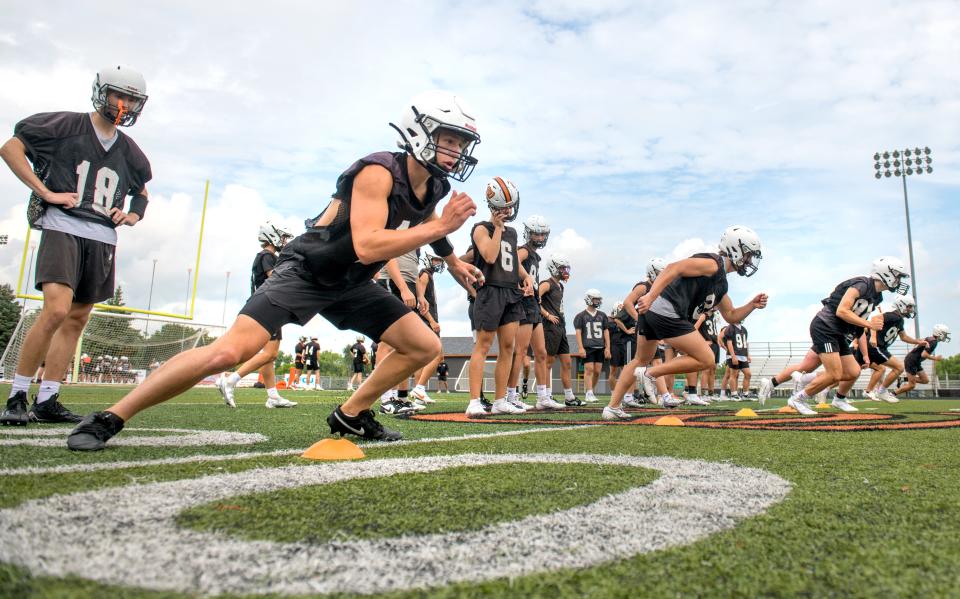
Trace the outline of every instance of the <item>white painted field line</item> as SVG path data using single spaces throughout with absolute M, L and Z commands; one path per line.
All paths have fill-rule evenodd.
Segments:
M 90 464 L 80 464 L 43 467 L 29 467 L 0 469 L 0 476 L 55 474 L 93 471 L 202 462 L 213 462 L 228 461 L 266 457 L 274 457 L 300 455 L 305 449 L 285 449 L 266 452 L 245 452 L 229 454 L 200 455 L 171 458 L 111 462 Z M 470 434 L 448 437 L 441 437 L 405 440 L 391 443 L 368 442 L 357 444 L 362 447 L 390 447 L 429 443 L 436 443 L 521 435 L 543 432 L 565 431 L 595 427 L 600 425 L 571 425 L 486 433 Z

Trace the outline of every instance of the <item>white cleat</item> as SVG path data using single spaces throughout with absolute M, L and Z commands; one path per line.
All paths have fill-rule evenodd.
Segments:
M 501 399 L 494 402 L 491 411 L 492 414 L 520 414 L 525 413 L 526 410 L 517 407 L 508 402 L 506 399 Z
M 709 402 L 700 397 L 699 395 L 694 393 L 695 394 L 685 394 L 684 399 L 686 403 L 690 405 L 705 406 L 709 405 Z
M 624 407 L 634 409 L 642 409 L 644 405 L 632 397 L 625 396 L 620 404 Z
M 407 403 L 416 411 L 421 411 L 426 409 L 426 405 L 421 401 L 417 400 L 410 401 L 408 396 Z
M 633 418 L 633 416 L 621 409 L 609 406 L 606 406 L 602 412 L 602 419 L 607 421 L 622 420 L 629 420 Z
M 875 402 L 879 402 L 883 401 L 881 398 L 880 393 L 876 391 L 865 391 L 864 396 Z
M 758 399 L 761 406 L 764 406 L 767 400 L 771 397 L 773 389 L 773 382 L 771 378 L 763 378 L 761 380 L 758 395 Z
M 682 401 L 672 396 L 671 394 L 667 393 L 661 397 L 660 406 L 666 408 L 673 408 L 677 407 L 681 405 Z
M 809 406 L 804 400 L 795 396 L 788 399 L 787 405 L 795 410 L 802 415 L 808 416 L 811 415 L 817 415 L 818 413 Z
M 216 386 L 220 392 L 223 400 L 226 405 L 231 408 L 236 408 L 235 398 L 233 393 L 234 387 L 230 385 L 227 377 L 224 373 L 216 380 Z
M 511 397 L 510 396 L 507 400 L 508 403 L 517 408 L 521 409 L 525 411 L 533 409 L 534 407 L 533 405 L 527 404 L 520 399 L 519 395 Z
M 844 399 L 834 398 L 831 403 L 831 406 L 842 411 L 850 413 L 859 411 L 858 408 L 851 405 Z
M 642 386 L 647 397 L 654 398 L 658 397 L 658 394 L 656 386 L 656 382 L 652 379 L 646 376 L 647 367 L 637 367 L 634 372 L 634 374 L 637 380 Z
M 269 398 L 266 400 L 265 407 L 268 408 L 291 408 L 297 406 L 299 403 L 291 401 L 285 399 L 281 397 L 275 398 Z
M 416 402 L 418 401 L 424 404 L 431 404 L 436 403 L 436 400 L 430 398 L 426 391 L 419 391 L 415 389 L 410 392 L 410 396 L 414 399 L 412 400 Z
M 803 373 L 797 371 L 793 371 L 790 376 L 794 383 L 793 394 L 798 393 L 804 386 L 802 382 Z
M 468 405 L 466 409 L 465 414 L 468 418 L 483 418 L 489 415 L 484 409 L 482 403 L 478 400 L 471 400 Z
M 562 409 L 566 406 L 556 401 L 551 397 L 542 397 L 537 399 L 535 410 L 551 410 Z
M 589 392 L 585 394 L 584 398 L 584 402 L 589 404 L 590 403 L 596 403 L 600 400 L 591 392 Z
M 899 398 L 894 394 L 886 389 L 880 393 L 880 398 L 884 401 L 888 403 L 899 403 Z

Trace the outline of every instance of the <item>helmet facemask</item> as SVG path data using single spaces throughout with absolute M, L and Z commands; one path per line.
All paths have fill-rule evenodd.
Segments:
M 758 263 L 762 258 L 762 254 L 760 250 L 753 250 L 740 240 L 739 245 L 738 257 L 728 256 L 738 275 L 742 276 L 749 277 L 756 273 L 758 269 Z
M 416 106 L 410 106 L 414 113 L 417 129 L 409 128 L 404 131 L 399 127 L 391 123 L 392 127 L 398 131 L 404 143 L 402 147 L 434 176 L 450 178 L 463 183 L 471 174 L 479 161 L 471 155 L 480 139 L 477 133 L 466 128 L 443 123 L 425 114 L 418 112 Z M 437 145 L 438 136 L 444 131 L 451 133 L 463 140 L 460 150 L 456 152 L 446 148 L 442 148 Z M 436 161 L 438 153 L 455 158 L 456 162 L 449 172 Z M 425 139 L 424 146 L 418 153 L 415 149 L 415 138 Z
M 532 228 L 526 223 L 524 225 L 524 239 L 525 243 L 536 249 L 543 249 L 547 244 L 550 233 L 550 229 L 547 227 L 545 231 Z
M 93 83 L 91 100 L 94 108 L 102 117 L 117 126 L 130 126 L 134 124 L 141 113 L 147 99 L 145 83 L 141 74 L 130 68 L 121 65 L 116 67 L 109 67 L 98 72 Z M 112 93 L 117 95 L 115 103 L 111 104 L 109 97 Z

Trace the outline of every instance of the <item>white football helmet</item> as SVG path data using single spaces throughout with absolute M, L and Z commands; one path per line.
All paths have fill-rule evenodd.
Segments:
M 537 215 L 530 215 L 524 223 L 524 242 L 539 250 L 546 246 L 550 231 L 550 227 L 547 221 L 543 216 Z M 533 236 L 543 236 L 537 239 Z
M 389 123 L 400 135 L 397 145 L 411 155 L 434 176 L 449 177 L 459 181 L 465 181 L 471 174 L 478 161 L 472 157 L 472 152 L 480 141 L 473 113 L 463 100 L 450 92 L 442 91 L 429 91 L 420 94 L 413 98 L 399 120 L 399 124 Z M 438 150 L 435 135 L 441 128 L 450 131 L 463 139 L 463 145 L 458 153 L 452 154 L 457 160 L 450 173 L 436 162 Z
M 906 294 L 910 287 L 905 280 L 910 278 L 903 261 L 898 258 L 890 256 L 885 256 L 876 259 L 872 264 L 871 269 L 871 275 L 874 279 L 879 280 L 885 284 L 888 289 L 902 295 Z
M 916 314 L 916 303 L 912 296 L 906 295 L 896 299 L 893 303 L 893 309 L 900 313 L 900 314 L 906 318 L 913 318 Z
M 293 235 L 268 221 L 260 226 L 258 234 L 258 240 L 262 243 L 267 243 L 273 246 L 278 250 L 282 249 L 287 242 Z
M 947 325 L 941 324 L 936 324 L 933 328 L 933 336 L 942 342 L 948 342 L 951 340 L 949 328 Z
M 554 254 L 551 258 L 548 264 L 548 270 L 553 277 L 561 281 L 565 281 L 569 279 L 571 268 L 569 260 L 561 254 Z
M 658 257 L 654 257 L 649 260 L 646 269 L 646 275 L 649 282 L 652 283 L 666 267 L 667 263 L 665 259 Z
M 421 263 L 425 269 L 438 273 L 443 272 L 446 265 L 445 261 L 441 257 L 426 251 L 421 258 Z M 434 264 L 434 260 L 439 260 L 440 264 Z
M 147 100 L 145 79 L 140 72 L 126 65 L 110 65 L 98 71 L 92 86 L 92 102 L 96 111 L 106 119 L 118 126 L 130 126 L 134 124 L 139 116 Z M 108 92 L 116 92 L 124 96 L 116 106 L 110 104 L 107 99 Z
M 602 295 L 600 291 L 594 288 L 586 290 L 584 297 L 585 304 L 588 306 L 591 306 L 595 308 L 599 308 L 602 304 Z
M 487 183 L 485 194 L 488 206 L 491 211 L 497 211 L 508 210 L 509 214 L 504 219 L 507 223 L 515 220 L 518 214 L 520 201 L 519 192 L 516 186 L 512 181 L 504 179 L 500 177 L 495 177 Z
M 745 226 L 735 225 L 727 228 L 722 234 L 719 245 L 720 252 L 730 259 L 737 273 L 742 276 L 752 276 L 758 269 L 758 263 L 762 258 L 761 243 L 757 234 L 751 229 Z

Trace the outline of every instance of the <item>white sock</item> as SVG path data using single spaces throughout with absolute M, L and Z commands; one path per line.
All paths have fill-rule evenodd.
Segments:
M 280 399 L 280 397 L 275 386 L 267 389 L 267 392 L 268 398 L 273 399 Z
M 574 395 L 572 389 L 568 388 L 564 390 L 565 399 L 574 399 Z
M 229 376 L 227 378 L 227 383 L 232 386 L 236 386 L 241 379 L 241 377 L 238 373 L 234 372 Z
M 507 396 L 508 398 L 512 398 L 518 395 L 517 388 L 515 387 L 508 387 L 507 390 Z
M 726 396 L 726 391 L 722 389 L 720 392 L 720 396 L 721 398 L 725 398 Z
M 10 396 L 13 397 L 17 393 L 21 391 L 26 392 L 28 391 L 32 380 L 30 376 L 15 374 Z
M 883 385 L 878 385 L 875 390 L 874 392 L 877 393 L 883 393 L 887 390 L 886 389 Z
M 538 395 L 548 395 L 547 389 L 547 385 L 537 385 L 536 389 Z
M 803 388 L 794 396 L 798 399 L 805 401 L 810 398 L 809 397 Z
M 627 393 L 623 396 L 622 400 L 631 401 L 633 401 L 634 398 L 632 393 Z
M 665 392 L 661 397 L 661 403 L 663 403 L 667 401 L 673 401 L 673 397 L 672 396 L 669 392 Z
M 36 401 L 40 403 L 47 401 L 54 395 L 58 393 L 61 383 L 58 381 L 42 380 L 39 389 Z
M 414 391 L 422 393 L 423 393 L 427 392 L 424 385 L 418 385 L 420 384 L 416 385 Z

